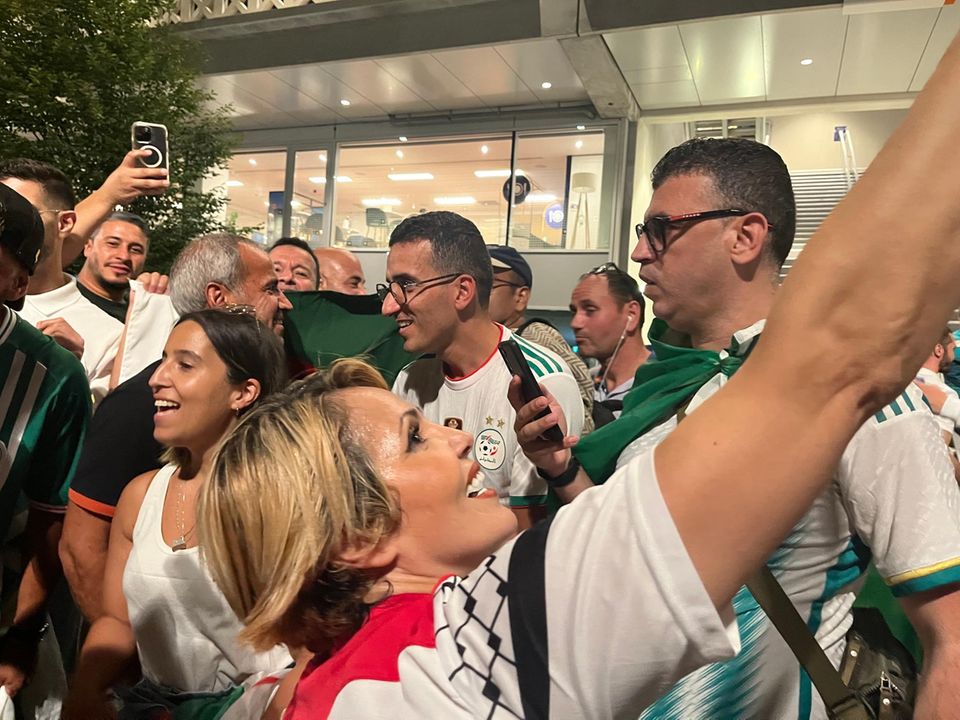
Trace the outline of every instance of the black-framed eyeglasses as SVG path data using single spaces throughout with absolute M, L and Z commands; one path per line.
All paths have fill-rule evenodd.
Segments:
M 687 223 L 699 222 L 712 219 L 744 216 L 753 211 L 738 209 L 719 209 L 671 216 L 655 216 L 648 219 L 643 223 L 637 224 L 635 228 L 637 239 L 641 240 L 645 237 L 651 252 L 654 256 L 658 256 L 664 251 L 666 244 L 667 230 L 672 226 Z M 773 224 L 768 224 L 769 230 L 774 228 Z
M 412 297 L 429 288 L 451 283 L 464 273 L 451 273 L 419 281 L 392 281 L 386 284 L 380 283 L 376 285 L 376 292 L 382 304 L 389 293 L 398 305 L 406 305 Z M 411 295 L 410 290 L 418 289 L 416 293 Z
M 504 280 L 500 280 L 494 279 L 492 284 L 491 289 L 495 289 L 497 288 L 506 286 L 514 288 L 519 288 L 528 287 L 527 285 L 520 283 L 515 283 Z

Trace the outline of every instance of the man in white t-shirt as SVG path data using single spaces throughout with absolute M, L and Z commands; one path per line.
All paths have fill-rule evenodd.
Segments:
M 58 169 L 46 163 L 27 159 L 14 159 L 0 162 L 0 180 L 28 199 L 38 209 L 44 224 L 44 243 L 20 313 L 23 318 L 79 357 L 86 373 L 94 401 L 98 402 L 108 391 L 115 358 L 118 350 L 123 323 L 105 312 L 80 293 L 76 278 L 63 272 L 64 243 L 82 241 L 112 209 L 111 200 L 118 200 L 120 196 L 107 193 L 107 199 L 98 196 L 81 218 L 78 214 L 78 206 L 68 178 Z M 122 168 L 135 161 L 128 155 Z
M 654 192 L 631 259 L 641 263 L 640 277 L 657 318 L 650 334 L 658 361 L 640 370 L 623 417 L 586 437 L 574 450 L 574 462 L 554 449 L 533 448 L 534 459 L 547 477 L 562 477 L 582 462 L 572 487 L 605 481 L 609 474 L 660 443 L 685 416 L 694 416 L 703 402 L 720 389 L 755 346 L 778 289 L 778 272 L 793 243 L 795 208 L 789 174 L 781 158 L 768 146 L 742 139 L 692 140 L 669 151 L 653 171 Z M 863 425 L 846 448 L 831 484 L 766 562 L 834 664 L 838 666 L 852 620 L 851 608 L 872 560 L 918 632 L 926 657 L 920 702 L 938 719 L 960 717 L 955 678 L 960 670 L 960 591 L 960 494 L 933 416 L 927 411 L 917 388 L 912 386 Z M 733 661 L 711 665 L 687 677 L 643 714 L 644 720 L 734 717 L 740 720 L 825 719 L 824 704 L 789 649 L 744 587 L 734 599 L 743 650 Z M 744 466 L 743 473 L 762 473 L 764 468 Z M 518 435 L 529 445 L 522 427 Z
M 511 375 L 497 349 L 500 342 L 514 338 L 538 381 L 556 397 L 566 413 L 569 434 L 579 435 L 583 421 L 583 406 L 576 381 L 559 355 L 512 334 L 510 330 L 490 319 L 488 308 L 492 279 L 491 259 L 478 228 L 470 221 L 452 212 L 432 212 L 406 218 L 391 234 L 387 268 L 387 283 L 376 286 L 383 303 L 382 312 L 396 319 L 406 352 L 433 354 L 408 365 L 398 376 L 393 391 L 422 410 L 426 418 L 473 434 L 472 455 L 482 467 L 485 485 L 497 491 L 502 501 L 514 510 L 523 528 L 543 515 L 548 486 L 519 448 L 513 428 L 516 415 L 506 396 Z

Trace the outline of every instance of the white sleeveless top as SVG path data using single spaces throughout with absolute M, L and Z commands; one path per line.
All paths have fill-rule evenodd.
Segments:
M 286 649 L 279 646 L 266 653 L 257 653 L 236 640 L 242 626 L 200 559 L 198 547 L 174 552 L 163 540 L 161 528 L 162 508 L 168 484 L 177 466 L 168 464 L 158 471 L 149 486 L 138 515 L 133 534 L 133 545 L 123 574 L 123 589 L 144 677 L 157 684 L 188 692 L 216 692 L 241 683 L 251 674 L 282 669 L 292 662 Z

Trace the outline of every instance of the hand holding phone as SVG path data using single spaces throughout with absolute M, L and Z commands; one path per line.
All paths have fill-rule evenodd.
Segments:
M 169 169 L 169 149 L 167 128 L 162 124 L 137 121 L 131 127 L 131 147 L 135 150 L 144 150 L 149 152 L 138 161 L 143 167 Z
M 543 393 L 526 360 L 519 346 L 515 341 L 508 339 L 498 344 L 498 349 L 511 374 L 519 377 L 521 382 L 520 389 L 524 402 L 528 403 L 539 397 L 543 397 Z M 558 425 L 553 425 L 542 433 L 543 438 L 553 442 L 562 443 L 565 436 Z M 550 413 L 550 408 L 546 407 L 534 419 L 540 419 Z

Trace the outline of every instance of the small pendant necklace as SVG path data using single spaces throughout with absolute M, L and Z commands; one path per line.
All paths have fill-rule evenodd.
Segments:
M 177 500 L 175 508 L 175 517 L 177 528 L 179 535 L 175 540 L 172 546 L 174 552 L 188 549 L 187 545 L 185 527 L 183 516 L 183 507 L 185 500 L 185 496 L 183 488 L 184 484 L 183 481 L 178 481 L 178 487 Z

